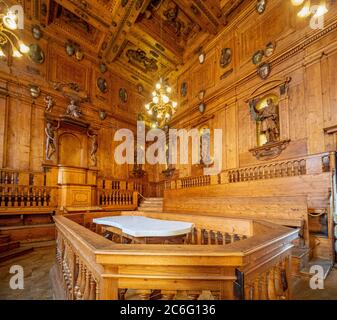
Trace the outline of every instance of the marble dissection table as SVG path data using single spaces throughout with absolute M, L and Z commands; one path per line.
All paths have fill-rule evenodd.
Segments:
M 187 222 L 174 221 L 155 219 L 139 216 L 114 216 L 108 217 L 93 219 L 94 224 L 101 226 L 101 233 L 106 234 L 106 233 L 111 234 L 114 241 L 116 241 L 116 236 L 121 240 L 117 242 L 146 243 L 158 244 L 169 243 L 179 243 L 183 242 L 185 237 L 193 230 L 194 224 Z

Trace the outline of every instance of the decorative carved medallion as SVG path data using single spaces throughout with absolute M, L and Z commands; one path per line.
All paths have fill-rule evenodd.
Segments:
M 99 117 L 101 121 L 102 119 L 102 121 L 106 119 L 107 115 L 106 111 L 104 110 L 99 110 Z
M 104 74 L 107 70 L 107 67 L 105 63 L 101 63 L 99 66 L 100 72 Z
M 129 59 L 129 63 L 137 64 L 141 64 L 145 69 L 147 71 L 152 72 L 156 72 L 158 69 L 157 62 L 158 61 L 153 58 L 148 58 L 146 55 L 145 51 L 138 49 L 136 50 L 131 49 L 127 50 L 126 55 Z
M 38 25 L 33 25 L 31 31 L 32 31 L 32 35 L 34 39 L 38 40 L 42 38 L 43 34 L 43 33 L 40 26 Z
M 263 14 L 266 8 L 267 0 L 257 0 L 256 9 L 256 10 L 259 14 Z
M 75 47 L 74 43 L 73 43 L 70 41 L 69 41 L 65 43 L 65 50 L 68 56 L 73 56 L 75 53 Z
M 266 46 L 265 52 L 265 56 L 268 57 L 270 57 L 274 52 L 276 47 L 276 43 L 274 42 L 269 42 Z
M 271 70 L 271 67 L 269 63 L 265 63 L 261 64 L 258 68 L 258 74 L 260 77 L 260 78 L 264 80 L 267 79 L 270 74 Z
M 199 104 L 198 109 L 201 114 L 202 114 L 206 111 L 206 107 L 205 103 L 201 102 L 203 103 Z
M 281 154 L 283 150 L 285 150 L 289 144 L 291 140 L 285 140 L 277 142 L 276 142 L 264 145 L 264 146 L 259 147 L 249 150 L 253 155 L 255 157 L 259 160 L 268 160 L 276 158 Z
M 124 88 L 120 88 L 119 93 L 119 98 L 122 103 L 126 103 L 128 99 L 128 95 L 126 89 Z
M 199 57 L 199 63 L 202 64 L 205 62 L 205 57 L 206 59 L 205 53 L 201 52 L 203 53 L 200 53 L 198 59 Z
M 28 55 L 28 56 L 30 59 L 32 61 L 38 64 L 42 64 L 44 62 L 45 58 L 44 52 L 43 51 L 38 44 L 32 44 L 28 47 L 30 48 Z
M 232 58 L 232 50 L 229 48 L 225 48 L 221 50 L 220 65 L 223 68 L 227 67 L 231 62 Z
M 30 93 L 31 97 L 35 99 L 39 97 L 41 93 L 41 91 L 39 87 L 35 85 L 30 85 L 29 88 Z
M 257 64 L 261 63 L 264 55 L 264 51 L 262 50 L 258 50 L 260 51 L 255 52 L 252 58 L 252 60 L 253 64 L 257 65 Z
M 108 87 L 107 82 L 104 78 L 100 77 L 97 80 L 97 86 L 102 93 L 106 93 L 108 91 Z

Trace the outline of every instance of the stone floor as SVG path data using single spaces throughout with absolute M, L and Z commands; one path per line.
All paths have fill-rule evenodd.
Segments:
M 35 248 L 33 252 L 22 257 L 18 257 L 0 265 L 0 300 L 20 299 L 37 300 L 48 300 L 53 298 L 50 281 L 49 280 L 49 272 L 55 260 L 55 247 L 47 247 L 43 248 Z M 298 280 L 293 291 L 293 298 L 297 300 L 337 300 L 337 269 L 333 268 L 325 282 L 325 290 L 312 290 L 309 286 L 309 280 Z M 13 275 L 9 273 L 9 270 L 12 265 L 19 265 L 23 267 L 24 271 L 24 290 L 12 290 L 9 286 L 10 277 Z
M 49 272 L 55 260 L 55 246 L 50 247 L 35 248 L 34 251 L 21 257 L 14 258 L 4 263 L 0 264 L 0 300 L 49 300 L 53 298 L 50 281 L 49 280 Z M 12 290 L 9 285 L 10 278 L 14 275 L 9 273 L 10 268 L 14 265 L 19 265 L 23 267 L 24 273 L 24 290 Z

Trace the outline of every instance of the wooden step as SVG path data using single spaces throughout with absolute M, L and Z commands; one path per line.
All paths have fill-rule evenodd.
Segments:
M 32 252 L 34 249 L 30 247 L 21 247 L 16 249 L 15 249 L 1 253 L 0 256 L 0 263 L 26 254 Z
M 0 244 L 6 243 L 10 242 L 10 236 L 8 235 L 0 235 Z
M 9 242 L 0 244 L 0 253 L 1 253 L 15 249 L 20 247 L 20 242 L 16 241 L 11 241 L 13 242 Z
M 332 261 L 324 259 L 316 258 L 314 258 L 309 262 L 307 266 L 300 271 L 301 276 L 305 277 L 310 279 L 314 274 L 311 274 L 310 271 L 311 267 L 317 265 L 322 267 L 324 271 L 324 278 L 325 280 L 333 266 L 333 265 Z

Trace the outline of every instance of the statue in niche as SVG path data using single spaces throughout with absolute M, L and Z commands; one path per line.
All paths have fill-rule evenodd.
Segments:
M 59 122 L 57 127 L 54 126 L 52 122 L 48 121 L 46 125 L 45 131 L 46 135 L 46 158 L 47 160 L 51 160 L 52 157 L 56 151 L 55 140 L 55 132 L 59 129 L 60 125 L 60 123 Z
M 250 107 L 252 115 L 254 120 L 261 123 L 260 128 L 260 134 L 265 135 L 266 139 L 266 144 L 278 142 L 280 137 L 279 120 L 278 104 L 276 104 L 272 98 L 267 98 L 266 102 L 266 106 L 258 110 L 256 106 L 258 101 L 259 100 L 254 100 L 250 103 Z
M 68 105 L 66 113 L 72 117 L 73 118 L 78 119 L 82 117 L 82 112 L 79 107 L 80 106 L 75 105 L 75 101 L 73 100 L 72 99 L 69 105 Z
M 97 155 L 98 147 L 97 134 L 90 134 L 88 130 L 87 135 L 91 140 L 91 143 L 90 158 L 92 162 L 92 163 L 95 167 L 97 164 Z
M 210 130 L 207 126 L 200 128 L 200 153 L 201 159 L 200 163 L 203 165 L 208 166 L 212 164 L 212 159 L 210 153 L 210 147 L 211 139 L 210 134 Z

